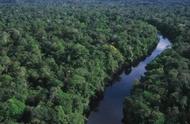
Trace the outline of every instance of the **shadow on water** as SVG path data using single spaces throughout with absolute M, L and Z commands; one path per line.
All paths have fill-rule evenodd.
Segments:
M 146 66 L 153 60 L 158 56 L 165 50 L 169 48 L 171 48 L 171 44 L 169 40 L 168 39 L 163 37 L 164 36 L 159 36 L 159 42 L 154 50 L 151 55 L 147 57 L 142 61 L 135 67 L 132 67 L 131 72 L 126 74 L 125 72 L 121 73 L 120 77 L 119 75 L 119 80 L 116 80 L 111 86 L 107 87 L 103 93 L 102 98 L 95 110 L 90 113 L 88 119 L 87 124 L 122 124 L 123 112 L 123 105 L 124 99 L 125 97 L 130 95 L 131 90 L 133 86 L 133 82 L 136 80 L 139 80 L 145 74 L 146 70 Z

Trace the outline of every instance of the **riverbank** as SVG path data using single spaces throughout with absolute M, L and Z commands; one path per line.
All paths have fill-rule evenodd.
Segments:
M 140 68 L 141 69 L 141 67 L 138 67 L 142 65 L 137 65 L 139 66 L 135 67 L 134 66 L 133 64 L 133 71 L 127 75 L 128 74 L 123 73 L 122 76 L 120 75 L 121 80 L 113 80 L 116 82 L 112 85 L 106 88 L 104 94 L 104 98 L 102 95 L 102 93 L 100 98 L 103 98 L 98 107 L 97 109 L 99 110 L 92 112 L 88 121 L 88 124 L 98 124 L 111 123 L 115 124 L 116 122 L 117 124 L 121 123 L 122 115 L 122 107 L 123 101 L 126 96 L 130 94 L 130 90 L 132 87 L 133 81 L 141 77 L 141 74 L 143 74 L 145 70 L 136 70 L 135 68 Z M 154 50 L 150 56 L 151 57 L 145 57 L 145 62 L 149 62 L 163 51 L 165 48 L 160 51 Z M 160 49 L 160 44 L 164 45 L 163 48 L 166 45 L 162 44 L 162 37 L 159 37 L 160 39 L 159 45 L 157 45 L 157 49 L 161 50 Z M 124 81 L 129 79 L 131 83 Z M 135 73 L 139 73 L 139 76 L 133 76 L 137 74 Z M 113 113 L 117 114 L 114 116 L 112 116 L 112 112 Z M 111 105 L 112 106 L 110 109 L 109 106 Z M 120 113 L 115 113 L 117 111 Z M 144 65 L 143 63 L 143 67 L 145 67 Z M 101 99 L 96 100 L 97 101 Z M 114 108 L 112 108 L 113 107 L 114 104 Z M 119 117 L 117 116 L 120 115 Z M 129 74 L 129 78 L 128 76 Z M 119 77 L 118 75 L 117 77 Z M 112 117 L 110 117 L 111 115 Z M 109 118 L 111 119 L 108 119 Z M 113 120 L 114 119 L 116 120 Z

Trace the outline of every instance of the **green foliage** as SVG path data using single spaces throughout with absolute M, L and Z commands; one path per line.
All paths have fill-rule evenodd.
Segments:
M 17 118 L 23 114 L 21 113 L 23 113 L 25 108 L 25 104 L 21 101 L 16 99 L 17 98 L 12 98 L 8 100 L 7 105 L 7 109 L 6 107 L 7 112 L 7 116 L 9 116 L 11 118 Z

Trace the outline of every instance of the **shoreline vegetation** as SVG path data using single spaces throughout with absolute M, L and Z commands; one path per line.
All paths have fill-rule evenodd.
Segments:
M 109 85 L 114 85 L 114 82 L 118 80 L 119 76 L 122 72 L 129 73 L 131 71 L 131 67 L 134 67 L 139 64 L 140 61 L 143 60 L 152 53 L 153 50 L 155 49 L 158 42 L 155 42 L 152 47 L 150 47 L 149 51 L 148 49 L 148 54 L 143 56 L 139 58 L 138 58 L 132 62 L 128 64 L 125 63 L 117 69 L 116 70 L 116 71 L 111 74 L 110 79 L 105 79 L 104 83 L 105 82 L 107 82 L 104 88 L 105 90 L 105 88 L 111 86 Z M 104 90 L 100 90 L 102 91 L 97 91 L 94 96 L 93 95 L 90 99 L 89 106 L 89 110 L 85 113 L 87 114 L 85 114 L 87 118 L 88 118 L 88 117 L 91 111 L 92 112 L 94 110 L 96 110 L 96 108 L 101 100 L 103 99 Z

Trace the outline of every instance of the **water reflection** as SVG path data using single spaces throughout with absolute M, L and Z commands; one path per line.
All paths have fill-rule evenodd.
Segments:
M 149 57 L 147 57 L 144 61 L 140 62 L 137 66 L 132 68 L 131 72 L 129 74 L 125 74 L 124 71 L 120 76 L 120 80 L 115 82 L 114 85 L 110 86 L 105 89 L 104 96 L 103 100 L 102 100 L 97 108 L 97 111 L 95 111 L 91 112 L 90 116 L 89 116 L 87 124 L 122 124 L 121 120 L 123 116 L 122 115 L 122 110 L 124 99 L 125 97 L 130 95 L 130 92 L 132 88 L 133 84 L 133 83 L 135 80 L 139 80 L 145 74 L 146 70 L 145 68 L 146 66 L 166 49 L 171 47 L 171 44 L 167 38 L 163 38 L 162 36 L 159 36 L 159 42 L 156 48 Z

